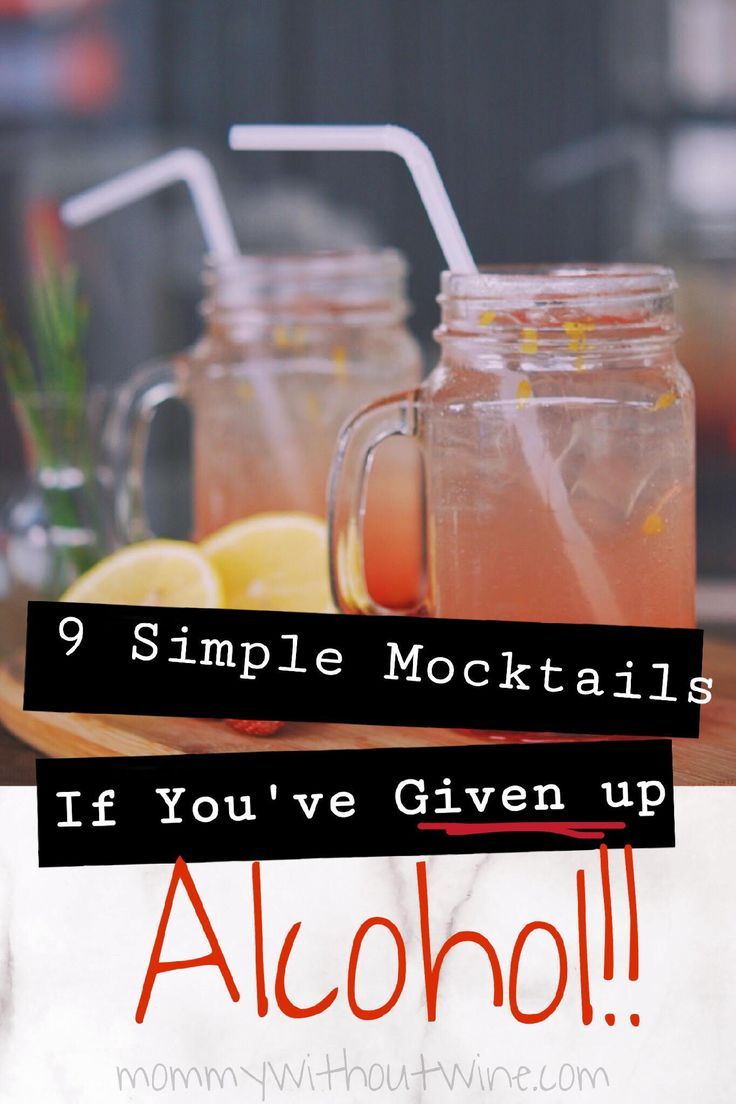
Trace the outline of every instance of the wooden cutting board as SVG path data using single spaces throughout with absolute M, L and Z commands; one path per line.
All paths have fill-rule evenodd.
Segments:
M 23 712 L 22 666 L 17 662 L 0 666 L 0 721 L 16 737 L 45 756 L 152 755 L 215 752 L 314 750 L 390 747 L 449 746 L 497 742 L 492 735 L 471 735 L 446 729 L 430 728 L 381 727 L 340 724 L 289 723 L 281 733 L 271 738 L 248 737 L 237 733 L 221 721 L 175 718 Z M 701 735 L 699 740 L 674 740 L 675 783 L 679 785 L 736 785 L 736 646 L 708 640 L 705 648 L 704 673 L 714 679 L 714 700 L 701 710 Z

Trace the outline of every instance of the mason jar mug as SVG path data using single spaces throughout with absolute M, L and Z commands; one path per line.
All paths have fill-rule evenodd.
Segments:
M 193 447 L 193 538 L 198 540 L 229 523 L 258 513 L 280 511 L 326 516 L 328 475 L 337 437 L 344 421 L 365 403 L 398 389 L 417 385 L 421 377 L 420 349 L 407 328 L 406 265 L 400 253 L 390 249 L 300 256 L 244 257 L 210 266 L 205 273 L 204 332 L 192 350 L 137 373 L 120 400 L 114 437 L 119 475 L 117 513 L 122 543 L 151 535 L 144 507 L 144 469 L 150 425 L 162 402 L 176 397 L 191 407 Z M 416 589 L 418 555 L 417 516 L 413 503 L 417 471 L 405 450 L 397 449 L 382 458 L 372 494 L 375 504 L 373 528 L 369 533 L 371 586 L 382 601 L 401 602 Z M 405 552 L 388 562 L 383 554 L 382 529 L 388 517 L 398 530 Z
M 445 617 L 686 627 L 694 624 L 695 531 L 694 510 L 694 416 L 692 386 L 674 351 L 678 330 L 673 310 L 674 275 L 667 267 L 619 266 L 490 269 L 473 275 L 443 274 L 441 287 L 440 362 L 420 387 L 372 403 L 352 418 L 340 436 L 332 478 L 330 516 L 331 569 L 335 601 L 345 613 L 385 613 L 366 585 L 364 566 L 365 471 L 381 442 L 396 435 L 415 439 L 423 458 L 423 593 L 407 612 Z

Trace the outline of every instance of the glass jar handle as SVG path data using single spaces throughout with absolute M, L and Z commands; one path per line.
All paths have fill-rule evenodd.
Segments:
M 365 566 L 364 527 L 367 482 L 374 452 L 383 441 L 395 436 L 417 438 L 419 390 L 381 399 L 360 410 L 344 426 L 339 438 L 331 472 L 329 492 L 329 526 L 330 572 L 333 599 L 338 609 L 347 613 L 395 615 L 400 614 L 411 615 L 422 611 L 422 598 L 413 607 L 403 609 L 387 608 L 373 601 L 368 590 Z M 422 562 L 426 559 L 423 547 Z M 422 545 L 427 541 L 423 533 Z
M 122 545 L 154 536 L 145 513 L 144 490 L 144 466 L 151 425 L 160 406 L 172 399 L 188 400 L 188 389 L 186 376 L 182 367 L 166 360 L 143 367 L 135 374 L 121 392 L 112 413 L 109 441 L 114 481 L 114 522 L 116 541 Z

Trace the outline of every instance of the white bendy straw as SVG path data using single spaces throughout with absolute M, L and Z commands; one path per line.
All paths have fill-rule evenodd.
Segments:
M 187 185 L 209 254 L 216 263 L 220 264 L 237 259 L 241 253 L 216 174 L 211 163 L 201 151 L 188 148 L 178 148 L 91 188 L 65 201 L 59 209 L 63 221 L 70 226 L 80 227 L 116 211 L 169 186 L 182 182 Z M 252 378 L 254 393 L 268 428 L 268 436 L 273 444 L 275 459 L 285 486 L 291 488 L 297 508 L 309 501 L 303 461 L 299 454 L 291 421 L 275 382 L 269 371 L 254 371 Z
M 230 128 L 229 143 L 234 150 L 283 151 L 287 150 L 391 152 L 403 158 L 412 176 L 450 271 L 460 274 L 472 274 L 478 271 L 432 154 L 424 142 L 407 128 L 391 125 L 239 125 Z M 605 622 L 621 623 L 621 611 L 589 538 L 575 517 L 561 473 L 547 448 L 531 403 L 525 417 L 514 421 L 525 460 L 542 501 L 550 506 L 579 585 L 590 607 L 592 616 Z M 518 403 L 506 385 L 501 394 L 504 411 L 511 412 Z
M 460 273 L 474 273 L 476 267 L 432 154 L 424 142 L 408 129 L 393 125 L 357 125 L 345 126 L 311 125 L 296 126 L 282 125 L 236 125 L 230 128 L 229 141 L 232 150 L 281 150 L 393 152 L 404 160 L 411 174 L 450 270 Z
M 181 147 L 87 190 L 63 203 L 60 209 L 62 220 L 72 227 L 79 227 L 100 218 L 173 184 L 183 182 L 188 186 L 209 253 L 218 260 L 225 260 L 239 256 L 239 249 L 231 221 L 212 165 L 200 151 Z

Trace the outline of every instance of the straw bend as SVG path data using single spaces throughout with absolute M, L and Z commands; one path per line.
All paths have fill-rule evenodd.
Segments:
M 198 150 L 180 147 L 67 200 L 61 207 L 62 218 L 69 225 L 80 226 L 106 215 L 174 183 L 184 182 L 188 187 L 208 249 L 216 262 L 228 262 L 239 255 L 238 245 L 214 169 L 208 159 Z M 287 407 L 272 376 L 267 372 L 254 372 L 254 390 L 274 445 L 276 460 L 285 484 L 292 488 L 297 502 L 303 502 L 307 493 L 304 478 L 305 464 L 296 446 L 296 438 Z
M 217 179 L 210 161 L 198 149 L 178 148 L 70 198 L 61 205 L 61 218 L 69 225 L 77 227 L 93 221 L 174 183 L 183 182 L 188 186 L 209 251 L 219 260 L 238 256 L 239 248 Z
M 230 147 L 239 150 L 298 150 L 392 152 L 404 160 L 412 176 L 449 267 L 452 271 L 470 273 L 477 270 L 432 154 L 424 142 L 410 130 L 399 126 L 387 125 L 234 125 L 230 131 Z

